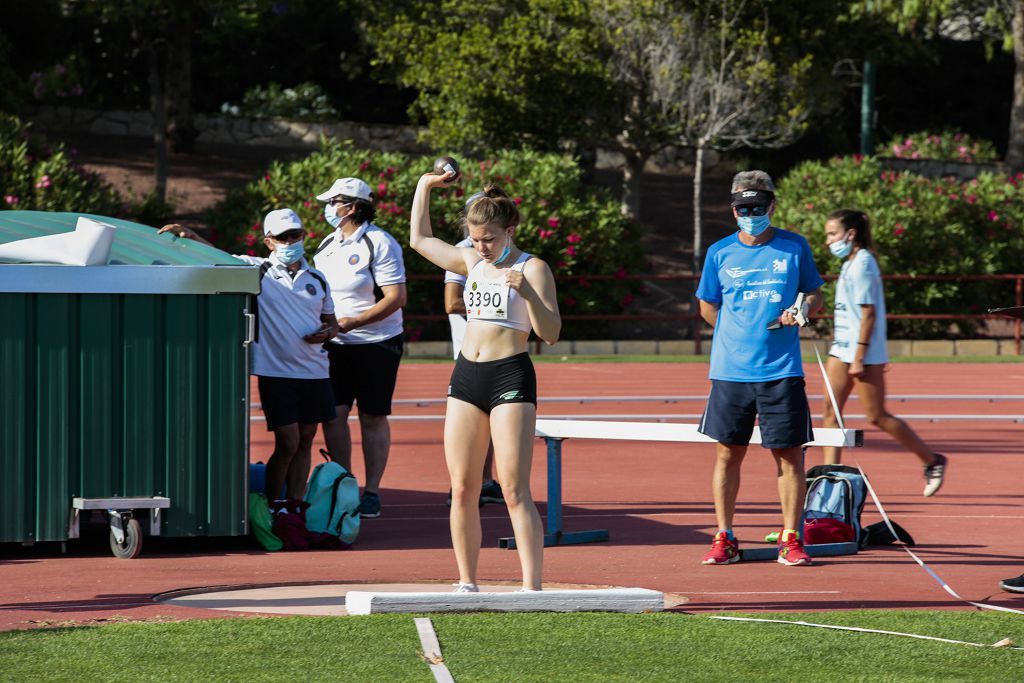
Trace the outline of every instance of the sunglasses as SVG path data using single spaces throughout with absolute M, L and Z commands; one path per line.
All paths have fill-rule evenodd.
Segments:
M 331 206 L 348 206 L 354 203 L 350 201 L 346 202 L 343 198 L 333 198 L 326 201 L 327 204 Z
M 737 215 L 741 217 L 756 216 L 763 216 L 767 214 L 770 205 L 761 204 L 759 205 L 755 205 L 739 206 L 735 207 Z
M 293 242 L 303 238 L 304 234 L 304 231 L 300 229 L 293 229 L 272 237 L 274 241 L 285 243 L 286 242 Z

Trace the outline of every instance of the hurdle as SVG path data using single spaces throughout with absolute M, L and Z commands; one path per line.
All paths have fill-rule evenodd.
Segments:
M 608 529 L 600 529 L 566 532 L 563 527 L 562 474 L 562 442 L 568 438 L 638 441 L 717 443 L 714 439 L 698 432 L 697 424 L 681 424 L 616 421 L 536 419 L 535 437 L 545 439 L 547 450 L 547 480 L 548 484 L 547 521 L 544 543 L 545 547 L 607 541 L 610 537 Z M 859 447 L 863 445 L 863 431 L 858 429 L 836 428 L 815 428 L 815 439 L 807 447 L 833 446 L 840 447 Z M 835 549 L 829 554 L 846 554 L 856 551 L 856 543 L 827 545 L 843 545 L 843 549 Z M 514 536 L 499 538 L 499 548 L 516 549 Z M 761 443 L 760 428 L 755 427 L 750 441 L 752 445 Z M 748 559 L 756 559 L 753 554 Z M 845 546 L 854 546 L 852 550 Z

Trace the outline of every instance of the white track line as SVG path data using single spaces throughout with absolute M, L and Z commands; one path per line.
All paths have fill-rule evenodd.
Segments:
M 973 602 L 962 597 L 943 579 L 911 550 L 906 544 L 898 540 L 897 545 L 910 555 L 912 559 L 934 579 L 943 589 L 947 593 L 954 598 L 978 608 L 1019 614 L 1024 615 L 1024 611 L 986 603 Z M 899 538 L 887 514 L 875 492 L 863 468 L 857 462 L 856 465 L 860 470 L 869 494 L 883 520 L 894 538 Z
M 700 395 L 676 395 L 588 396 L 538 397 L 539 403 L 577 403 L 582 404 L 611 402 L 615 403 L 646 402 L 676 403 L 681 402 L 704 402 L 708 399 L 706 394 Z M 887 400 L 900 402 L 913 400 L 930 401 L 946 401 L 953 400 L 999 402 L 1006 401 L 1024 401 L 1024 395 L 945 394 L 894 394 L 885 396 Z M 447 398 L 412 398 L 392 400 L 393 405 L 408 405 L 422 407 L 446 404 Z M 808 395 L 808 400 L 821 400 L 825 395 Z M 856 393 L 848 397 L 852 400 L 860 400 Z M 254 408 L 260 408 L 262 404 L 255 402 L 250 405 Z
M 992 648 L 1001 648 L 1019 650 L 1024 649 L 1020 647 L 1015 647 L 999 644 L 985 644 L 907 633 L 883 630 L 813 623 L 802 621 L 792 621 L 776 619 L 718 616 L 711 616 L 707 618 L 719 620 L 758 623 L 767 623 L 820 628 L 865 633 L 871 633 L 904 637 L 977 647 Z
M 675 414 L 652 414 L 642 413 L 626 414 L 617 413 L 613 414 L 539 414 L 537 419 L 620 420 L 641 420 L 661 422 L 679 420 L 699 420 L 703 415 L 699 413 Z M 903 420 L 940 422 L 945 421 L 1011 421 L 1024 424 L 1024 414 L 900 414 L 899 417 Z M 393 415 L 388 416 L 389 421 L 439 421 L 445 418 L 444 414 L 428 415 Z M 266 418 L 262 415 L 250 415 L 250 422 L 263 422 Z M 847 414 L 846 419 L 866 419 L 864 414 Z M 354 421 L 358 420 L 358 415 L 350 415 L 348 419 Z M 816 414 L 811 417 L 820 420 L 823 416 Z
M 767 595 L 811 595 L 840 594 L 842 591 L 830 591 L 826 590 L 820 591 L 676 591 L 665 591 L 668 593 L 684 595 L 752 595 L 756 596 Z

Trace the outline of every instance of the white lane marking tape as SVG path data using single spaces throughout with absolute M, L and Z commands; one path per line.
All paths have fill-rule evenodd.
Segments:
M 817 344 L 815 342 L 813 346 L 819 367 L 821 371 L 828 396 L 834 411 L 835 418 L 840 429 L 845 429 L 841 413 L 831 384 L 819 352 Z
M 444 663 L 439 643 L 430 618 L 415 618 L 414 621 L 423 651 L 421 656 L 428 663 L 437 683 L 454 683 L 454 679 Z
M 904 637 L 948 643 L 988 648 L 1001 648 L 1019 650 L 1024 650 L 1022 647 L 1004 645 L 1004 641 L 994 644 L 985 644 L 900 632 L 884 630 L 814 623 L 802 621 L 793 621 L 774 619 L 718 616 L 712 616 L 708 618 L 721 620 L 749 622 L 783 624 L 867 633 L 871 633 Z
M 951 596 L 956 599 L 981 609 L 1014 613 L 1024 615 L 1024 611 L 985 603 L 973 602 L 962 597 L 944 580 L 923 561 L 905 544 L 901 541 L 896 541 L 910 556 L 918 564 Z M 857 462 L 857 466 L 860 470 L 869 493 L 886 526 L 894 538 L 899 538 L 888 516 L 874 490 L 864 469 Z

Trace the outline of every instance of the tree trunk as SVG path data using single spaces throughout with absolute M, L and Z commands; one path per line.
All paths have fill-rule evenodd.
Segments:
M 151 100 L 151 108 L 153 116 L 153 135 L 155 150 L 154 181 L 155 181 L 154 194 L 161 202 L 166 199 L 168 172 L 167 149 L 167 123 L 164 81 L 166 54 L 165 45 L 149 43 L 146 48 L 149 59 L 149 80 Z
M 703 258 L 702 211 L 702 192 L 705 149 L 703 141 L 699 141 L 696 148 L 696 154 L 694 166 L 693 197 L 693 271 L 697 276 L 702 272 Z
M 1009 138 L 1005 164 L 1012 170 L 1018 170 L 1024 167 L 1024 0 L 1017 0 L 1014 4 L 1014 13 L 1011 26 L 1012 30 L 1013 50 L 1015 67 Z
M 170 35 L 169 56 L 167 64 L 166 92 L 168 127 L 168 136 L 174 152 L 189 153 L 194 151 L 198 131 L 193 120 L 191 80 L 191 64 L 192 16 L 187 2 L 179 6 L 180 14 Z
M 627 150 L 625 153 L 626 161 L 623 173 L 623 180 L 621 210 L 623 215 L 635 219 L 639 218 L 641 186 L 641 175 L 646 162 L 646 156 L 634 150 Z

